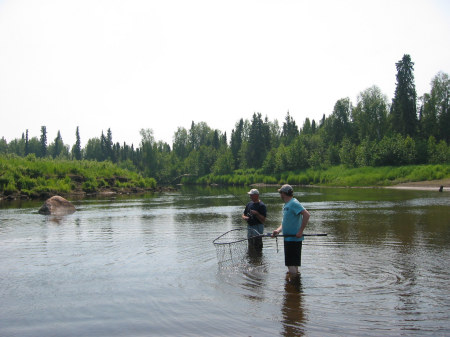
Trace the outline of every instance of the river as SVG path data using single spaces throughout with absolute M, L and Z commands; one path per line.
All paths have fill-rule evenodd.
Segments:
M 264 238 L 264 247 L 261 255 L 245 257 L 238 265 L 224 266 L 219 263 L 213 240 L 226 231 L 245 226 L 241 218 L 247 190 L 242 188 L 182 188 L 178 191 L 169 193 L 75 200 L 76 213 L 62 217 L 44 216 L 37 213 L 42 201 L 2 202 L 0 206 L 0 336 L 303 336 L 450 336 L 450 194 L 433 191 L 414 191 L 379 189 L 297 188 L 295 195 L 312 214 L 306 233 L 327 233 L 329 236 L 305 238 L 299 282 L 291 283 L 285 279 L 286 270 L 281 239 Z M 261 199 L 268 206 L 267 233 L 277 227 L 281 219 L 282 202 L 274 187 L 260 188 Z

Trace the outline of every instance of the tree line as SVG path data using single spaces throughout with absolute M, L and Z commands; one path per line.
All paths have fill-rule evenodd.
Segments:
M 226 132 L 211 128 L 204 122 L 192 123 L 189 129 L 178 127 L 174 134 L 172 146 L 164 142 L 155 140 L 151 129 L 141 129 L 141 141 L 138 147 L 113 141 L 112 132 L 109 128 L 99 136 L 88 140 L 85 147 L 81 148 L 79 127 L 75 129 L 76 141 L 72 147 L 64 144 L 59 130 L 55 139 L 48 145 L 46 126 L 41 126 L 41 137 L 29 137 L 28 130 L 8 144 L 4 138 L 0 139 L 0 153 L 10 153 L 22 156 L 50 157 L 78 160 L 110 161 L 124 168 L 142 173 L 145 177 L 153 177 L 160 183 L 171 183 L 183 176 L 227 175 L 239 170 L 256 169 L 263 173 L 274 174 L 311 168 L 322 168 L 335 165 L 351 167 L 450 163 L 450 116 L 449 105 L 450 83 L 448 74 L 440 72 L 432 79 L 430 92 L 417 97 L 414 79 L 414 64 L 407 53 L 396 64 L 396 87 L 393 100 L 389 102 L 387 96 L 375 85 L 359 93 L 355 104 L 347 97 L 337 100 L 329 117 L 324 115 L 319 121 L 306 118 L 300 127 L 288 111 L 282 125 L 276 120 L 272 121 L 258 113 L 254 113 L 251 119 L 241 119 L 236 122 L 228 141 Z

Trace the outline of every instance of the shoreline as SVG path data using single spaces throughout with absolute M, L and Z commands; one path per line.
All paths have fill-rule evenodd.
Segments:
M 442 185 L 443 189 L 442 192 L 450 192 L 450 177 L 445 179 L 433 180 L 429 181 L 407 182 L 385 187 L 383 188 L 392 189 L 409 190 L 432 191 L 438 191 Z
M 304 188 L 308 187 L 309 188 L 319 187 L 322 188 L 383 188 L 387 189 L 408 190 L 431 191 L 438 191 L 442 185 L 443 189 L 442 192 L 450 192 L 450 178 L 446 178 L 444 179 L 412 182 L 398 183 L 394 185 L 388 186 L 341 186 L 319 185 L 300 185 L 292 184 L 292 186 L 298 186 Z M 277 184 L 272 184 L 257 183 L 249 185 L 252 187 L 268 187 L 272 186 L 276 187 L 281 185 Z
M 70 193 L 45 192 L 39 195 L 33 196 L 28 195 L 19 193 L 13 193 L 9 195 L 0 195 L 0 202 L 6 201 L 25 200 L 45 200 L 53 196 L 57 196 L 58 195 L 71 200 L 78 200 L 90 197 L 98 196 L 99 197 L 110 197 L 122 195 L 136 195 L 148 193 L 154 193 L 171 192 L 176 190 L 176 188 L 164 186 L 160 186 L 155 188 L 114 188 L 102 189 L 94 192 L 74 191 Z
M 167 186 L 159 186 L 159 187 L 148 189 L 138 188 L 104 189 L 94 192 L 89 193 L 80 191 L 75 191 L 71 193 L 44 193 L 41 195 L 33 197 L 31 196 L 18 193 L 14 193 L 8 196 L 0 195 L 0 202 L 4 201 L 23 200 L 45 200 L 55 195 L 60 195 L 66 198 L 75 199 L 82 199 L 88 197 L 98 196 L 101 197 L 122 195 L 141 194 L 149 192 L 163 193 L 164 192 L 171 192 L 177 190 L 176 188 Z M 401 183 L 389 186 L 338 186 L 316 185 L 297 185 L 293 184 L 293 186 L 307 187 L 312 188 L 318 187 L 323 188 L 379 188 L 401 190 L 434 191 L 439 192 L 442 185 L 442 192 L 450 192 L 450 178 L 445 178 L 445 179 L 426 181 L 409 182 Z M 255 183 L 248 186 L 255 187 L 266 187 L 268 186 L 279 187 L 279 184 L 273 184 Z

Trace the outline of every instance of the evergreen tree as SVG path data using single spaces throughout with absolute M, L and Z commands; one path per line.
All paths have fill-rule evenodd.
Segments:
M 254 112 L 249 132 L 249 136 L 248 145 L 246 153 L 246 159 L 249 166 L 253 168 L 260 168 L 270 148 L 270 129 L 267 118 L 267 116 L 264 122 L 262 119 L 261 113 L 255 114 Z
M 316 131 L 317 129 L 317 128 L 315 120 L 313 119 L 311 123 L 311 131 L 313 135 Z
M 312 130 L 312 126 L 309 118 L 306 118 L 303 124 L 301 131 L 302 134 L 309 135 L 313 133 Z
M 243 119 L 241 118 L 236 124 L 234 129 L 232 130 L 231 134 L 230 147 L 232 154 L 235 159 L 235 168 L 237 168 L 240 166 L 239 153 L 241 149 L 243 141 L 244 123 Z
M 77 125 L 76 132 L 76 142 L 73 148 L 73 157 L 77 160 L 81 160 L 81 143 L 79 131 L 79 127 Z
M 106 141 L 106 137 L 104 135 L 103 129 L 100 137 L 100 141 L 101 157 L 97 160 L 103 161 L 107 158 Z
M 28 129 L 26 129 L 25 147 L 25 156 L 29 154 L 30 153 L 29 150 L 29 142 Z
M 410 135 L 412 137 L 416 135 L 418 124 L 417 115 L 416 100 L 417 98 L 414 81 L 414 64 L 411 60 L 410 55 L 406 54 L 401 58 L 403 59 L 396 63 L 397 74 L 396 77 L 397 80 L 395 92 L 392 102 L 390 117 L 391 131 L 399 133 L 404 136 Z
M 294 139 L 299 135 L 299 131 L 295 121 L 290 115 L 288 110 L 286 117 L 285 118 L 285 122 L 283 123 L 281 136 L 282 142 L 286 145 L 287 145 L 291 144 Z
M 54 141 L 52 154 L 53 158 L 55 158 L 62 154 L 64 148 L 64 144 L 59 130 L 58 129 L 57 136 Z
M 219 134 L 218 130 L 214 130 L 213 134 L 212 147 L 217 150 L 220 147 Z
M 107 133 L 107 135 L 105 139 L 105 159 L 115 162 L 114 156 L 113 153 L 113 148 L 112 133 L 110 128 L 108 128 Z
M 0 140 L 0 154 L 4 154 L 8 153 L 8 144 L 5 138 L 2 135 L 2 138 Z
M 227 147 L 228 145 L 227 137 L 227 133 L 226 132 L 220 137 L 220 141 L 221 147 Z
M 46 126 L 41 126 L 41 137 L 40 135 L 41 151 L 40 156 L 44 158 L 47 154 L 47 135 Z

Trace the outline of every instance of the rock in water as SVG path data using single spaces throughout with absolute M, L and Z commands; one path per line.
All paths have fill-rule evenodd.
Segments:
M 73 214 L 76 210 L 73 204 L 64 198 L 60 196 L 53 196 L 45 201 L 45 202 L 39 210 L 40 215 L 41 214 L 50 215 L 48 214 L 57 215 Z

